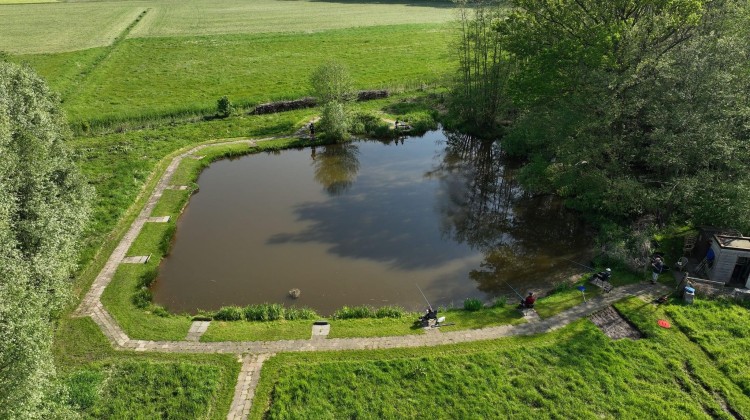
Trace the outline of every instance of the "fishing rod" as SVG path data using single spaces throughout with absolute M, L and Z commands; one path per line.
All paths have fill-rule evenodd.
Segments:
M 430 303 L 427 299 L 426 297 L 419 286 L 416 283 L 415 285 L 418 289 L 422 295 L 425 301 L 427 302 L 429 310 L 432 311 L 433 311 L 432 307 Z
M 597 270 L 592 267 L 588 266 L 577 262 L 566 258 L 562 258 L 562 259 L 575 264 L 586 268 L 593 271 L 595 271 Z
M 524 300 L 524 297 L 515 290 L 510 284 L 503 280 L 503 284 L 504 282 L 518 297 L 522 300 Z

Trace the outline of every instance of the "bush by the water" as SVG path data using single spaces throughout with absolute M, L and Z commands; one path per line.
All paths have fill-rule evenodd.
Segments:
M 214 315 L 214 319 L 224 321 L 235 321 L 243 319 L 243 309 L 238 306 L 227 306 L 219 309 Z
M 244 308 L 244 316 L 247 321 L 270 321 L 284 319 L 285 311 L 283 305 L 276 303 L 265 303 L 263 304 L 250 305 Z
M 404 317 L 405 313 L 406 313 L 404 309 L 400 307 L 394 306 L 384 306 L 376 310 L 375 314 L 377 318 L 400 318 Z
M 313 310 L 309 308 L 301 308 L 291 307 L 285 309 L 285 313 L 284 317 L 288 320 L 303 320 L 314 319 L 318 317 L 318 314 Z
M 366 112 L 358 112 L 353 115 L 351 119 L 351 131 L 353 134 L 364 135 L 371 137 L 380 138 L 391 136 L 391 131 L 388 123 L 384 122 L 380 117 Z
M 507 304 L 507 297 L 502 296 L 497 298 L 496 298 L 492 305 L 493 308 L 504 308 Z
M 341 308 L 334 312 L 333 317 L 335 319 L 352 319 L 371 318 L 375 318 L 375 310 L 371 307 L 362 305 L 364 306 L 359 306 L 351 307 L 345 306 Z
M 479 299 L 473 298 L 467 298 L 464 302 L 464 309 L 468 311 L 477 311 L 483 308 L 483 304 Z
M 240 320 L 255 321 L 296 320 L 314 319 L 319 316 L 314 310 L 307 308 L 299 308 L 295 307 L 285 308 L 282 304 L 276 303 L 265 303 L 249 305 L 243 308 L 236 306 L 232 306 L 222 307 L 213 315 L 213 319 L 225 321 L 236 321 Z
M 148 307 L 152 302 L 152 294 L 149 288 L 145 286 L 139 288 L 133 296 L 132 301 L 135 306 L 140 309 L 144 309 Z
M 403 116 L 403 120 L 410 126 L 412 127 L 412 133 L 423 133 L 427 131 L 437 129 L 438 125 L 436 120 L 433 115 L 429 112 L 423 111 L 418 112 L 412 112 Z
M 349 119 L 343 104 L 336 102 L 329 102 L 323 106 L 318 126 L 320 130 L 328 139 L 336 141 L 348 139 L 349 135 Z

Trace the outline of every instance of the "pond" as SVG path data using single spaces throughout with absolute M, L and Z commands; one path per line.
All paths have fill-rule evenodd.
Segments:
M 515 180 L 513 167 L 505 165 L 499 143 L 480 141 L 464 135 L 433 131 L 419 137 L 409 137 L 387 142 L 367 141 L 259 154 L 215 162 L 199 176 L 200 192 L 194 195 L 179 220 L 170 255 L 163 260 L 153 289 L 155 301 L 176 312 L 194 312 L 198 309 L 213 310 L 225 305 L 271 302 L 310 307 L 327 316 L 340 307 L 365 304 L 375 306 L 398 305 L 414 311 L 426 306 L 417 284 L 433 305 L 461 305 L 467 296 L 487 301 L 502 295 L 516 300 L 515 292 L 544 291 L 577 268 L 569 260 L 583 260 L 590 254 L 590 241 L 584 223 L 552 196 L 534 197 L 524 192 Z M 301 289 L 301 296 L 294 300 L 287 295 L 292 288 Z

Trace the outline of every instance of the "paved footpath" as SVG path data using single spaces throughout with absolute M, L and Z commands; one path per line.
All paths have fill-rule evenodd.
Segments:
M 171 188 L 170 181 L 180 162 L 187 157 L 196 158 L 196 152 L 208 146 L 245 143 L 252 147 L 257 140 L 244 139 L 230 142 L 198 146 L 174 158 L 158 182 L 147 203 L 113 252 L 73 316 L 90 316 L 115 348 L 121 350 L 185 353 L 223 353 L 240 355 L 243 365 L 239 376 L 235 395 L 228 418 L 246 418 L 248 413 L 263 361 L 277 352 L 325 351 L 382 349 L 430 346 L 494 339 L 511 336 L 539 334 L 553 331 L 604 308 L 619 300 L 629 296 L 655 296 L 672 290 L 664 286 L 642 283 L 623 286 L 549 318 L 514 326 L 506 325 L 473 330 L 443 332 L 435 334 L 364 338 L 351 338 L 234 342 L 215 342 L 205 343 L 197 341 L 203 330 L 199 327 L 183 341 L 158 341 L 136 340 L 128 337 L 100 301 L 101 296 L 134 241 L 149 218 L 164 190 Z

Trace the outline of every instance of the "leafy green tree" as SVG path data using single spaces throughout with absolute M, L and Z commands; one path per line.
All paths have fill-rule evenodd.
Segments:
M 319 128 L 329 139 L 337 141 L 346 140 L 349 136 L 349 131 L 350 123 L 348 114 L 343 103 L 335 101 L 332 101 L 323 105 L 321 117 L 318 123 Z
M 353 89 L 353 82 L 346 67 L 339 63 L 331 61 L 318 67 L 312 74 L 310 80 L 314 93 L 322 105 L 322 113 L 318 127 L 325 136 L 336 141 L 345 140 L 349 135 L 350 121 L 346 105 L 355 99 L 356 95 Z
M 507 51 L 503 50 L 500 40 L 500 34 L 495 28 L 506 12 L 504 7 L 496 1 L 483 2 L 460 0 L 458 9 L 459 17 L 459 38 L 456 44 L 459 65 L 457 75 L 451 90 L 451 109 L 469 129 L 490 130 L 499 122 L 507 119 L 512 107 L 508 95 L 506 83 L 512 75 L 516 66 Z
M 52 396 L 59 390 L 54 385 L 54 369 L 51 356 L 51 324 L 68 300 L 70 287 L 69 280 L 78 257 L 79 247 L 78 239 L 88 220 L 91 190 L 73 164 L 64 144 L 68 129 L 57 99 L 42 80 L 29 69 L 0 61 L 0 391 L 0 418 L 24 418 L 58 416 L 48 411 L 54 409 Z
M 506 152 L 528 159 L 521 175 L 525 184 L 540 192 L 556 193 L 566 198 L 568 205 L 581 211 L 602 226 L 612 222 L 622 226 L 647 216 L 663 223 L 668 221 L 720 224 L 750 230 L 750 213 L 747 196 L 750 178 L 742 168 L 748 160 L 750 86 L 747 2 L 724 0 L 705 2 L 694 0 L 626 0 L 606 3 L 590 0 L 517 0 L 507 16 L 496 21 L 499 43 L 519 68 L 509 78 L 507 91 L 520 113 L 502 144 Z
M 335 61 L 330 61 L 320 66 L 314 70 L 310 78 L 310 82 L 315 96 L 323 105 L 332 102 L 346 103 L 356 99 L 356 93 L 353 87 L 353 81 L 347 68 L 342 64 Z

